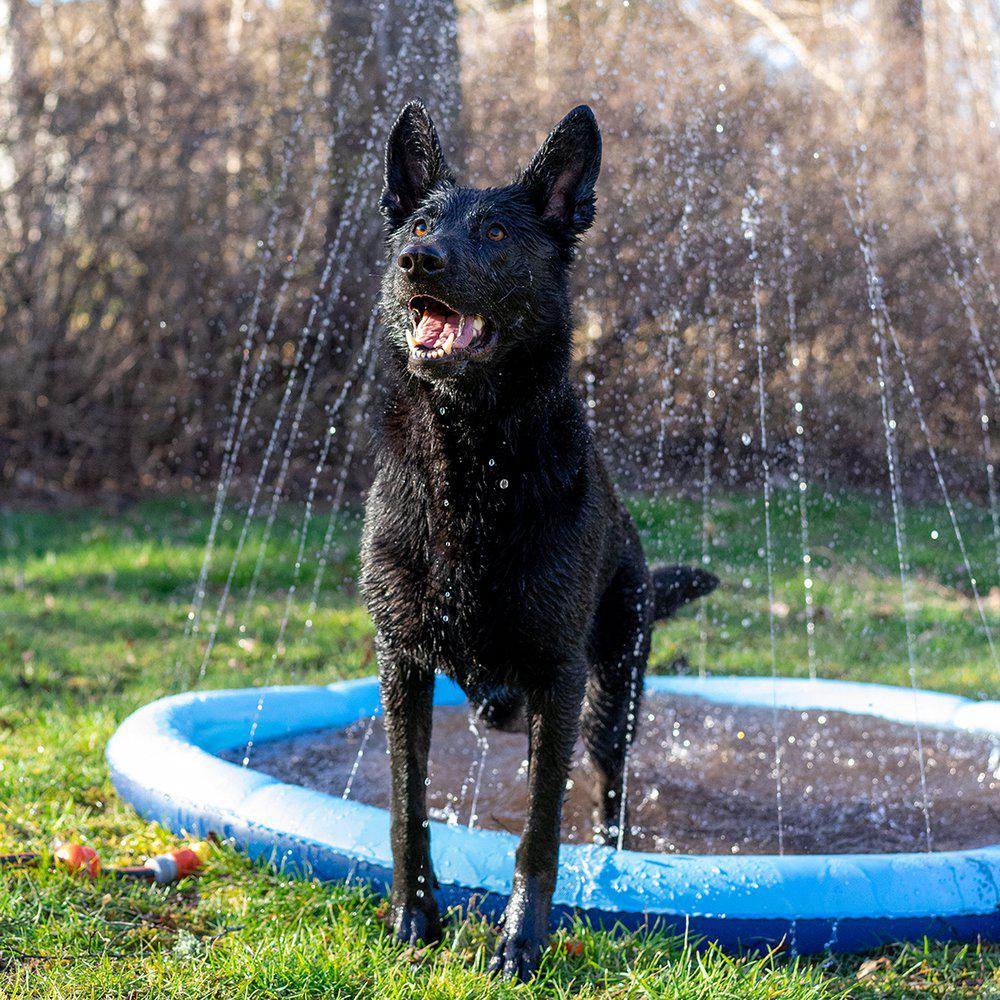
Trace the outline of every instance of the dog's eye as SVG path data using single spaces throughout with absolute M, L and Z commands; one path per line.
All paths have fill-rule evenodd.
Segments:
M 429 230 L 427 222 L 422 219 L 418 219 L 413 226 L 413 234 L 418 237 L 422 237 L 426 236 Z
M 505 230 L 500 224 L 492 224 L 487 230 L 486 236 L 493 241 L 502 241 L 507 235 Z

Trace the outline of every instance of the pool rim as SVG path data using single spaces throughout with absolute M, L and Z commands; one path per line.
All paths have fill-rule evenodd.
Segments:
M 958 852 L 837 855 L 672 855 L 625 851 L 597 845 L 563 844 L 554 903 L 557 921 L 579 913 L 604 926 L 655 924 L 705 935 L 725 945 L 772 945 L 790 938 L 798 951 L 859 950 L 889 941 L 931 938 L 1000 940 L 1000 844 Z M 256 717 L 256 743 L 328 727 L 346 726 L 379 710 L 377 677 L 369 677 L 318 686 L 283 686 L 192 692 L 162 698 L 137 710 L 122 723 L 106 748 L 113 785 L 142 816 L 180 834 L 204 836 L 213 831 L 254 856 L 318 878 L 363 880 L 384 892 L 391 876 L 387 810 L 289 784 L 215 756 L 219 751 L 243 745 Z M 758 677 L 649 677 L 646 690 L 736 704 L 871 715 L 923 727 L 1000 735 L 1000 703 L 894 686 L 843 681 Z M 517 837 L 504 831 L 470 830 L 431 820 L 432 852 L 443 905 L 475 906 L 490 915 L 499 914 L 509 889 Z M 440 676 L 435 687 L 436 705 L 462 704 L 465 697 L 457 686 Z

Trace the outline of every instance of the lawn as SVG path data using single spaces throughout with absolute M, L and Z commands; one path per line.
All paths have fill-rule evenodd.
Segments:
M 226 512 L 209 578 L 205 615 L 194 635 L 188 618 L 209 522 L 204 507 L 192 501 L 156 501 L 111 514 L 88 508 L 66 512 L 0 510 L 0 850 L 47 849 L 60 839 L 83 839 L 98 848 L 106 863 L 126 862 L 176 843 L 165 831 L 142 821 L 114 795 L 103 760 L 103 744 L 126 714 L 150 699 L 197 683 L 207 688 L 293 680 L 315 682 L 374 672 L 370 626 L 353 590 L 358 524 L 356 513 L 334 520 L 329 562 L 312 616 L 308 607 L 327 518 L 317 515 L 308 527 L 302 568 L 294 570 L 302 510 L 284 509 L 261 560 L 262 524 L 252 524 L 202 679 L 198 675 L 243 520 L 242 511 Z M 295 880 L 250 864 L 231 848 L 217 845 L 202 876 L 168 890 L 101 879 L 90 883 L 43 869 L 0 873 L 0 993 L 21 997 L 296 997 L 365 998 L 518 996 L 640 998 L 1000 997 L 1000 947 L 897 946 L 874 955 L 796 959 L 782 950 L 765 958 L 732 956 L 657 935 L 612 935 L 578 927 L 558 933 L 535 985 L 505 988 L 483 977 L 493 931 L 477 919 L 453 920 L 445 947 L 412 954 L 396 947 L 382 925 L 380 903 L 362 890 Z M 809 499 L 816 672 L 821 676 L 910 683 L 895 542 L 887 503 L 876 497 L 839 493 Z M 713 497 L 708 528 L 712 566 L 725 584 L 700 610 L 690 609 L 655 636 L 652 669 L 761 674 L 771 672 L 770 620 L 761 498 L 736 493 Z M 911 506 L 906 525 L 912 576 L 914 654 L 919 685 L 976 697 L 994 696 L 1000 685 L 947 513 L 936 505 Z M 808 658 L 797 497 L 779 492 L 773 505 L 774 603 L 777 671 L 805 676 Z M 701 501 L 640 501 L 634 505 L 651 557 L 697 561 L 702 551 Z M 991 625 L 1000 628 L 997 558 L 989 511 L 960 504 L 957 514 Z

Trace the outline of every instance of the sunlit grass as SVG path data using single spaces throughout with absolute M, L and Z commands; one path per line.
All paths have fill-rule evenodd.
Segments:
M 526 990 L 496 986 L 481 975 L 493 932 L 478 918 L 453 924 L 448 948 L 405 956 L 382 930 L 378 902 L 359 890 L 291 880 L 251 865 L 233 851 L 218 847 L 198 884 L 167 890 L 104 881 L 91 885 L 41 870 L 0 876 L 0 995 L 96 997 L 456 997 L 763 998 L 1000 996 L 1000 956 L 995 948 L 889 948 L 864 967 L 865 957 L 790 961 L 786 955 L 736 958 L 653 935 L 613 936 L 579 927 L 558 936 L 535 985 Z M 0 848 L 45 849 L 55 840 L 79 837 L 96 845 L 108 863 L 142 856 L 173 842 L 165 832 L 141 822 L 110 788 L 103 756 L 105 742 L 125 715 L 148 700 L 196 682 L 242 523 L 241 511 L 228 511 L 211 569 L 205 612 L 197 635 L 184 636 L 208 524 L 204 509 L 181 502 L 156 502 L 118 512 L 0 512 Z M 277 522 L 252 603 L 244 602 L 263 536 L 258 523 L 251 530 L 202 685 L 216 688 L 292 680 L 314 682 L 375 672 L 370 624 L 355 595 L 358 518 L 354 512 L 335 522 L 330 560 L 311 627 L 306 626 L 316 560 L 328 523 L 319 515 L 310 524 L 305 563 L 297 581 L 293 562 L 303 511 L 289 508 Z M 840 494 L 813 498 L 810 511 L 817 672 L 822 676 L 909 683 L 895 542 L 886 505 L 877 498 Z M 714 498 L 709 523 L 711 566 L 724 580 L 719 592 L 655 634 L 652 669 L 696 671 L 770 673 L 769 616 L 760 497 L 732 493 Z M 995 696 L 1000 685 L 946 513 L 933 505 L 912 509 L 907 522 L 913 578 L 915 652 L 920 685 L 973 696 Z M 798 508 L 791 495 L 778 494 L 774 509 L 776 656 L 779 673 L 804 676 L 808 669 Z M 651 557 L 696 562 L 702 555 L 702 511 L 698 500 L 634 504 Z M 962 506 L 959 519 L 994 630 L 1000 628 L 1000 594 L 988 511 Z M 298 584 L 281 647 L 277 646 L 289 585 Z

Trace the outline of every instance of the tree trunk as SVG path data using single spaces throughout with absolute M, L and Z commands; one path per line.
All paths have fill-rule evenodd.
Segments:
M 923 0 L 881 0 L 874 9 L 878 20 L 878 35 L 882 49 L 882 83 L 887 99 L 891 96 L 902 105 L 909 114 L 922 117 L 926 99 L 926 70 L 925 66 Z
M 382 150 L 390 126 L 402 105 L 413 98 L 423 100 L 434 118 L 450 156 L 455 160 L 460 150 L 457 122 L 461 99 L 457 21 L 454 0 L 433 0 L 418 7 L 403 0 L 386 0 L 384 7 L 366 0 L 332 0 L 327 30 L 328 80 L 328 111 L 334 138 L 326 220 L 326 252 L 344 246 L 347 232 L 355 232 L 349 266 L 345 259 L 334 261 L 334 269 L 347 268 L 340 282 L 343 301 L 370 304 L 374 302 L 381 251 L 381 224 L 377 206 L 381 185 Z M 350 330 L 340 329 L 340 334 L 353 348 L 359 344 L 368 319 L 368 308 L 353 308 Z M 356 356 L 356 349 L 337 354 L 338 368 L 350 365 Z

